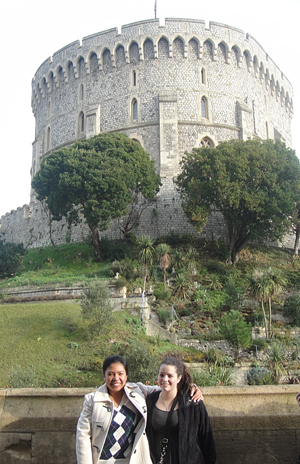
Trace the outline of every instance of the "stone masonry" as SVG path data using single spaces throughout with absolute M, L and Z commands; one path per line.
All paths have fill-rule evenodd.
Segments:
M 236 28 L 212 22 L 206 30 L 204 20 L 166 19 L 164 27 L 159 25 L 159 20 L 155 19 L 122 26 L 120 35 L 116 29 L 97 33 L 63 47 L 42 63 L 32 79 L 32 107 L 36 123 L 35 137 L 33 148 L 31 175 L 35 175 L 45 157 L 54 150 L 71 144 L 80 138 L 88 138 L 102 132 L 122 132 L 141 143 L 154 161 L 163 183 L 155 204 L 144 215 L 135 233 L 157 236 L 172 231 L 196 233 L 183 214 L 174 182 L 184 152 L 200 146 L 215 146 L 221 141 L 237 138 L 244 140 L 250 137 L 281 139 L 291 147 L 291 121 L 293 110 L 293 89 L 287 78 L 253 37 Z M 27 246 L 41 246 L 49 244 L 49 222 L 41 204 L 36 201 L 32 191 L 31 203 L 0 217 L 0 233 L 6 240 L 23 243 Z M 221 218 L 216 214 L 202 233 L 207 239 L 225 235 L 225 228 Z M 53 237 L 56 243 L 64 243 L 68 232 L 65 222 L 53 223 Z M 82 241 L 89 233 L 87 226 L 83 224 L 71 229 L 71 241 Z M 106 236 L 119 237 L 119 231 L 112 225 Z

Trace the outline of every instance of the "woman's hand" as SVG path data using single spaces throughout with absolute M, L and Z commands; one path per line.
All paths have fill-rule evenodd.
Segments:
M 199 402 L 204 400 L 204 398 L 202 392 L 199 387 L 198 387 L 194 384 L 191 385 L 190 393 L 191 399 L 196 402 Z M 300 397 L 299 396 L 299 401 L 300 401 Z M 300 407 L 300 403 L 298 403 L 299 405 Z M 300 393 L 298 394 L 299 395 L 300 395 Z M 298 399 L 297 400 L 298 402 Z

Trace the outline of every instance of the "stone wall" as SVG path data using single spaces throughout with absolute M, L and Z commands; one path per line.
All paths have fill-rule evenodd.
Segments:
M 162 186 L 156 198 L 156 201 L 145 211 L 139 224 L 133 231 L 137 235 L 151 235 L 155 237 L 173 232 L 184 233 L 197 234 L 192 225 L 188 223 L 181 207 L 180 197 L 174 188 L 174 183 L 172 179 L 164 179 Z M 40 202 L 36 201 L 32 203 L 19 208 L 8 213 L 0 218 L 0 235 L 5 241 L 17 243 L 22 243 L 27 247 L 39 247 L 51 245 L 49 230 L 49 217 L 46 213 L 43 206 Z M 55 244 L 61 244 L 66 243 L 67 237 L 70 242 L 80 242 L 84 241 L 89 237 L 90 231 L 84 221 L 80 224 L 76 226 L 72 226 L 70 232 L 65 219 L 52 222 L 52 236 Z M 217 238 L 220 236 L 226 237 L 226 230 L 225 225 L 220 214 L 216 214 L 211 217 L 201 236 L 208 239 Z M 112 221 L 109 231 L 101 232 L 101 236 L 116 239 L 123 237 L 115 222 Z
M 218 463 L 227 464 L 290 464 L 295 464 L 300 450 L 300 435 L 299 408 L 294 398 L 300 387 L 294 385 L 288 386 L 241 387 L 203 387 L 205 403 L 212 422 L 218 457 Z M 75 464 L 75 437 L 76 423 L 82 407 L 83 395 L 92 390 L 84 389 L 0 389 L 0 464 Z

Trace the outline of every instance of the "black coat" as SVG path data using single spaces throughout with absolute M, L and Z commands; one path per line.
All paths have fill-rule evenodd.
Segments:
M 203 402 L 197 403 L 186 398 L 179 403 L 178 415 L 179 427 L 178 436 L 169 436 L 168 452 L 171 452 L 172 460 L 181 464 L 215 464 L 216 460 L 216 454 L 212 430 L 210 424 L 210 420 Z M 149 442 L 151 457 L 155 464 L 158 457 L 154 457 L 155 443 L 155 432 L 151 425 L 152 416 L 154 407 L 158 399 L 159 391 L 151 394 L 146 398 L 147 408 L 147 422 L 146 431 Z

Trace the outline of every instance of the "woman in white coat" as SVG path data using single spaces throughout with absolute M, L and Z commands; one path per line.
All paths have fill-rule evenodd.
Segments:
M 147 395 L 159 388 L 139 384 L 127 383 L 128 369 L 126 361 L 122 356 L 112 355 L 105 359 L 103 365 L 103 373 L 105 384 L 96 391 L 85 396 L 83 407 L 77 426 L 76 446 L 77 464 L 103 464 L 107 462 L 121 464 L 152 464 L 147 438 L 145 433 L 147 414 L 145 399 Z M 193 399 L 202 399 L 202 393 L 198 388 Z

